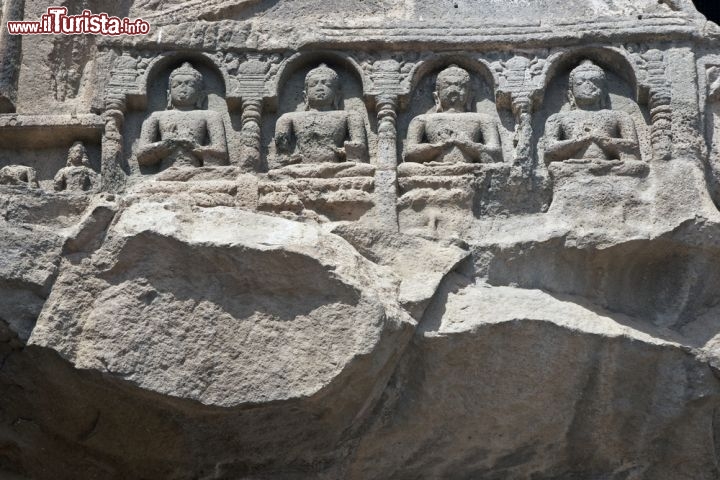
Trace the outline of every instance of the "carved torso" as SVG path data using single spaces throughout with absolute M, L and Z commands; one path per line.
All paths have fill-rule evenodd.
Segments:
M 351 113 L 341 110 L 336 111 L 314 111 L 289 113 L 282 116 L 292 122 L 292 129 L 295 140 L 295 148 L 293 153 L 300 156 L 303 163 L 339 162 L 344 160 L 338 153 L 338 149 L 343 147 L 344 142 L 348 137 L 348 119 Z
M 596 111 L 574 110 L 558 114 L 557 119 L 561 128 L 561 140 L 570 139 L 577 139 L 588 136 L 592 136 L 604 138 L 622 138 L 621 127 L 622 122 L 633 122 L 626 112 L 607 110 Z M 578 159 L 593 159 L 608 160 L 615 159 L 615 156 L 605 151 L 597 142 L 593 142 L 577 154 Z
M 62 190 L 73 191 L 91 191 L 97 184 L 98 178 L 98 174 L 87 166 L 68 166 L 60 170 L 56 178 L 59 178 L 62 185 Z
M 158 129 L 161 137 L 157 140 L 178 139 L 184 139 L 191 140 L 200 146 L 208 143 L 208 120 L 211 115 L 218 115 L 214 112 L 205 110 L 182 111 L 174 110 L 169 110 L 152 113 L 158 122 Z M 173 166 L 201 166 L 202 162 L 195 154 L 182 147 L 176 147 L 172 153 L 162 160 L 160 170 Z
M 459 139 L 479 143 L 486 143 L 483 134 L 483 128 L 492 125 L 494 120 L 486 115 L 472 112 L 462 113 L 436 113 L 421 115 L 415 120 L 424 124 L 425 138 L 427 143 L 434 144 L 445 144 L 446 146 L 441 156 L 437 157 L 434 161 L 448 163 L 473 162 L 470 157 L 456 146 L 448 142 L 453 139 Z

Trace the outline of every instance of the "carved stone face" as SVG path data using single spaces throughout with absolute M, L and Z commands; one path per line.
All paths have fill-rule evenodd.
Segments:
M 336 76 L 321 71 L 310 74 L 306 79 L 305 90 L 306 102 L 310 108 L 323 109 L 327 109 L 332 108 L 336 100 L 338 93 L 338 81 Z
M 577 106 L 581 107 L 596 106 L 600 104 L 605 93 L 605 79 L 603 75 L 598 72 L 590 70 L 576 71 L 571 78 L 571 92 Z
M 453 71 L 449 69 L 439 74 L 436 85 L 436 95 L 442 112 L 451 110 L 458 111 L 465 111 L 469 93 L 469 79 L 466 73 L 458 69 Z
M 76 141 L 71 147 L 68 152 L 67 165 L 70 166 L 79 166 L 83 165 L 83 158 L 85 154 L 85 150 L 83 144 Z
M 170 81 L 170 92 L 172 105 L 176 107 L 192 107 L 196 105 L 199 99 L 201 88 L 200 82 L 198 80 L 195 76 L 188 74 L 175 74 Z

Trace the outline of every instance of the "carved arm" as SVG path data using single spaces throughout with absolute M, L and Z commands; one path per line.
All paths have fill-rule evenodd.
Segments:
M 423 163 L 431 161 L 441 154 L 444 146 L 443 144 L 432 144 L 424 143 L 425 135 L 425 120 L 420 118 L 416 118 L 411 121 L 408 130 L 406 147 L 402 158 L 406 162 L 412 162 Z
M 224 164 L 228 157 L 225 131 L 222 119 L 216 112 L 209 112 L 206 122 L 206 126 L 209 140 L 208 145 L 202 146 L 197 146 L 193 149 L 193 153 L 203 159 L 203 166 L 207 163 L 214 164 Z
M 347 161 L 363 162 L 367 161 L 368 156 L 367 147 L 367 140 L 364 120 L 361 116 L 355 113 L 350 113 L 347 118 L 348 140 L 344 142 L 344 152 Z
M 460 139 L 453 141 L 457 146 L 475 162 L 483 163 L 502 162 L 502 155 L 500 138 L 497 126 L 494 122 L 482 123 L 481 130 L 484 142 L 480 142 L 478 138 L 468 140 L 464 139 Z
M 550 117 L 546 123 L 545 138 L 546 140 L 544 161 L 547 163 L 566 160 L 572 158 L 582 150 L 588 147 L 593 140 L 589 137 L 581 137 L 576 139 L 562 140 L 563 134 L 562 124 L 556 114 Z

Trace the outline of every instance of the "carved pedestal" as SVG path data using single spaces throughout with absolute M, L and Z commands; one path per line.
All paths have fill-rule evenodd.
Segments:
M 456 236 L 471 228 L 475 220 L 493 216 L 535 212 L 540 212 L 547 208 L 550 192 L 548 183 L 543 176 L 530 180 L 536 183 L 530 184 L 522 165 L 512 165 L 505 163 L 472 164 L 468 163 L 438 164 L 403 163 L 398 166 L 398 184 L 399 190 L 398 213 L 401 232 L 438 236 Z
M 616 160 L 600 161 L 578 160 L 552 163 L 548 167 L 553 183 L 553 199 L 548 213 L 563 218 L 567 218 L 573 223 L 587 227 L 612 224 L 621 229 L 625 223 L 651 218 L 651 184 L 648 180 L 649 168 L 645 162 L 637 160 L 622 161 Z
M 369 212 L 376 205 L 375 194 L 375 167 L 368 164 L 347 162 L 335 164 L 305 164 L 293 165 L 270 171 L 259 183 L 259 193 L 258 208 L 263 211 L 306 217 L 320 221 L 343 221 L 358 220 Z

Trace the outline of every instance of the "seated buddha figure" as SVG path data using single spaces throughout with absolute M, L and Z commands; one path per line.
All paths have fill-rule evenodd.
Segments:
M 621 111 L 614 111 L 606 108 L 607 90 L 606 75 L 603 69 L 589 60 L 585 60 L 570 72 L 569 79 L 569 97 L 571 110 L 554 114 L 546 121 L 545 136 L 545 162 L 609 160 L 640 160 L 640 155 L 638 139 L 634 122 L 628 113 Z
M 411 122 L 408 129 L 406 148 L 404 154 L 404 161 L 420 163 L 434 162 L 445 163 L 485 163 L 502 161 L 501 143 L 496 120 L 487 115 L 469 111 L 468 104 L 470 96 L 470 76 L 467 71 L 453 64 L 437 75 L 435 95 L 436 112 L 417 116 Z
M 282 165 L 305 163 L 312 164 L 334 162 L 363 162 L 367 160 L 368 153 L 366 133 L 364 120 L 360 114 L 338 109 L 341 100 L 339 90 L 339 76 L 335 71 L 324 64 L 307 72 L 304 84 L 304 111 L 285 113 L 277 120 L 274 140 L 277 148 L 279 160 Z
M 190 63 L 186 62 L 169 74 L 168 110 L 153 113 L 143 122 L 137 154 L 138 163 L 143 166 L 158 165 L 160 171 L 172 166 L 181 167 L 198 167 L 208 165 L 221 165 L 227 163 L 228 156 L 224 126 L 222 119 L 218 112 L 201 109 L 204 98 L 203 78 L 201 73 L 192 67 Z

